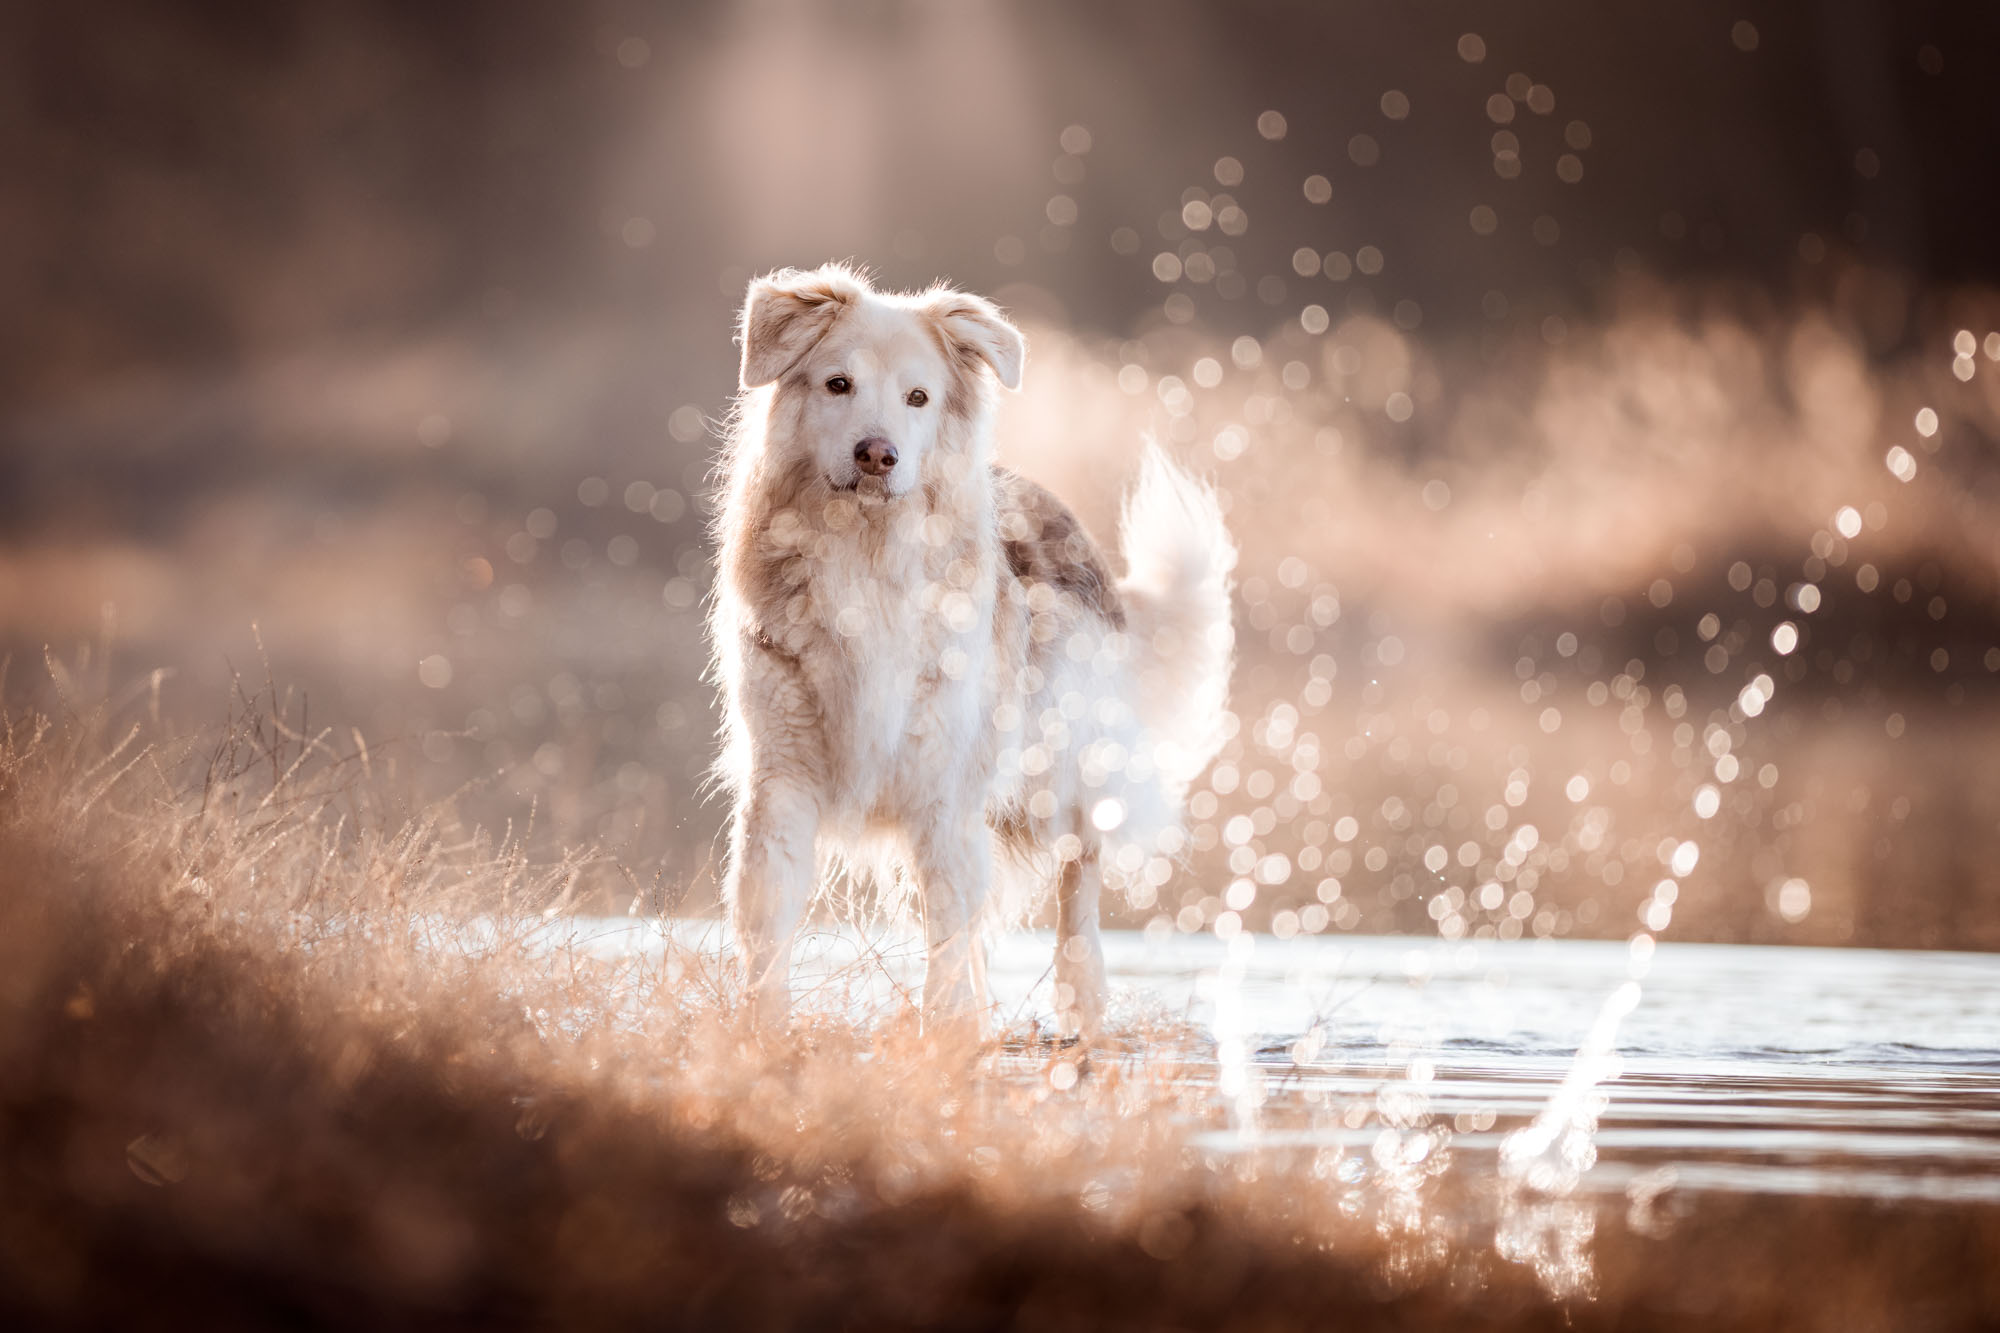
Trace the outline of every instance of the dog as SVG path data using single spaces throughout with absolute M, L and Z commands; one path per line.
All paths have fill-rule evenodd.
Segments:
M 1187 787 L 1222 744 L 1232 652 L 1230 573 L 1236 554 L 1214 493 L 1149 446 L 1120 519 L 1121 579 L 1075 517 L 1050 491 L 993 464 L 996 388 L 1019 389 L 1027 349 L 1022 335 L 989 300 L 942 286 L 913 294 L 878 291 L 863 271 L 830 264 L 811 271 L 785 270 L 751 282 L 740 318 L 740 391 L 723 445 L 711 638 L 724 724 L 716 777 L 733 804 L 724 892 L 758 1023 L 786 1013 L 793 937 L 829 869 L 868 873 L 914 893 L 925 933 L 924 1024 L 983 1027 L 984 974 L 980 935 L 994 907 L 996 875 L 1054 890 L 1058 941 L 1054 967 L 1057 1018 L 1065 1034 L 1094 1038 L 1103 1023 L 1106 984 L 1098 921 L 1103 890 L 1158 890 L 1186 845 L 1180 817 Z

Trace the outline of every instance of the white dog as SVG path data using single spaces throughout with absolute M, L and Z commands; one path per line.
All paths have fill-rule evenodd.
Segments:
M 996 873 L 996 852 L 1057 890 L 1056 1002 L 1065 1030 L 1093 1035 L 1103 1017 L 1104 981 L 1098 918 L 1101 885 L 1163 884 L 1184 841 L 1179 822 L 1186 787 L 1220 745 L 1232 646 L 1228 574 L 1236 556 L 1213 494 L 1150 449 L 1120 524 L 1126 576 L 1117 582 L 1074 516 L 1046 490 L 991 464 L 995 383 L 1018 389 L 1026 350 L 1021 334 L 985 299 L 947 289 L 890 295 L 845 266 L 783 272 L 752 282 L 741 317 L 741 393 L 727 447 L 712 638 L 726 721 L 718 776 L 735 801 L 726 891 L 758 1014 L 767 1021 L 786 1010 L 793 937 L 829 862 L 873 869 L 916 892 L 927 940 L 926 1022 L 977 1023 L 985 998 L 979 935 Z

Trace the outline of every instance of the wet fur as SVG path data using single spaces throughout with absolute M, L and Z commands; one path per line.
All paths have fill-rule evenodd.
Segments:
M 1130 573 L 1121 583 L 1070 510 L 1041 486 L 991 464 L 996 380 L 1019 381 L 1021 337 L 981 298 L 942 289 L 906 297 L 879 293 L 850 269 L 775 274 L 754 284 L 743 315 L 744 383 L 723 462 L 719 571 L 711 628 L 725 723 L 718 777 L 735 803 L 725 895 L 761 1011 L 784 1011 L 792 938 L 831 861 L 866 870 L 915 894 L 929 946 L 924 1009 L 934 1019 L 974 1019 L 985 996 L 977 934 L 995 904 L 996 857 L 1020 880 L 1057 890 L 1057 1007 L 1070 1030 L 1093 1031 L 1103 1013 L 1103 965 L 1097 923 L 1101 884 L 1158 883 L 1181 848 L 1180 810 L 1187 783 L 1215 753 L 1231 653 L 1226 572 L 1234 556 L 1211 494 L 1151 453 L 1122 528 Z M 848 319 L 861 321 L 839 336 L 917 326 L 934 339 L 946 377 L 935 434 L 909 492 L 889 498 L 828 473 L 844 442 L 811 439 L 812 353 Z

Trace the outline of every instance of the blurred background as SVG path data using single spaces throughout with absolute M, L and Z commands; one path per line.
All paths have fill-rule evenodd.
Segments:
M 712 691 L 703 681 L 709 470 L 736 379 L 731 320 L 750 276 L 851 257 L 896 286 L 947 278 L 1007 304 L 1030 335 L 1028 386 L 1003 409 L 1003 457 L 1062 493 L 1102 538 L 1144 433 L 1218 480 L 1244 548 L 1235 737 L 1193 799 L 1194 865 L 1117 920 L 1167 930 L 1595 936 L 2000 948 L 2000 252 L 1993 246 L 2000 131 L 1989 97 L 2000 10 L 1948 3 L 1598 5 L 1049 3 L 83 4 L 0 10 L 0 635 L 10 704 L 123 696 L 183 731 L 211 725 L 273 681 L 292 725 L 366 761 L 367 781 L 491 837 L 510 827 L 539 850 L 597 849 L 575 905 L 587 910 L 710 910 L 723 811 L 699 786 L 713 749 Z

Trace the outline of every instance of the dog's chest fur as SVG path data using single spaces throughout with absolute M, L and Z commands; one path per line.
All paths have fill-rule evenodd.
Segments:
M 935 477 L 931 488 L 887 505 L 828 489 L 805 470 L 775 469 L 741 492 L 737 541 L 725 545 L 722 573 L 744 664 L 742 700 L 765 769 L 807 777 L 833 830 L 856 833 L 942 807 L 986 810 L 1002 829 L 1018 824 L 1025 794 L 1021 756 L 1031 742 L 1054 743 L 1047 718 L 1072 681 L 1071 636 L 1077 628 L 1122 629 L 1125 611 L 1101 554 L 1059 499 L 1006 469 L 974 464 Z
M 811 704 L 829 795 L 842 807 L 830 813 L 865 819 L 937 801 L 939 773 L 950 773 L 971 794 L 990 779 L 995 597 L 999 561 L 989 499 L 947 520 L 917 499 L 884 506 L 836 494 L 774 508 L 760 536 L 749 582 L 761 651 L 794 677 Z

